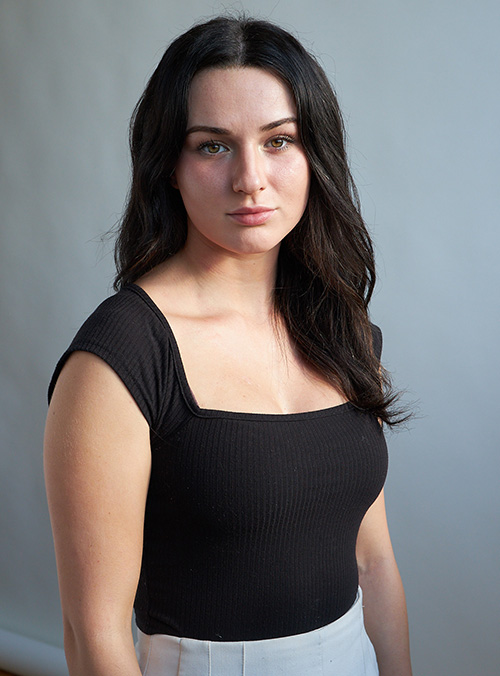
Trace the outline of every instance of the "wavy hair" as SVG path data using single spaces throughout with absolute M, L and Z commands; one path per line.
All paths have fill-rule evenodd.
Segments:
M 219 17 L 193 27 L 172 42 L 161 59 L 133 113 L 130 128 L 130 144 L 132 159 L 132 181 L 116 244 L 115 255 L 117 270 L 114 287 L 118 290 L 179 251 L 186 241 L 186 214 L 180 194 L 169 181 L 184 143 L 188 114 L 188 94 L 193 77 L 205 68 L 256 67 L 273 73 L 288 86 L 294 95 L 300 136 L 311 170 L 310 192 L 307 206 L 301 220 L 282 242 L 279 253 L 274 298 L 275 311 L 282 318 L 304 359 L 335 386 L 356 406 L 377 416 L 390 426 L 404 419 L 403 413 L 393 410 L 395 398 L 387 372 L 381 367 L 374 351 L 368 307 L 376 279 L 373 246 L 361 214 L 358 195 L 349 169 L 345 147 L 345 130 L 337 99 L 325 73 L 313 56 L 287 31 L 269 22 L 242 17 Z

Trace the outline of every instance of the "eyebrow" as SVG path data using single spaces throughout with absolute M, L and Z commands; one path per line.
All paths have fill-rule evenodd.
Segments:
M 224 128 L 201 125 L 196 125 L 191 127 L 186 131 L 186 135 L 197 132 L 205 132 L 217 135 L 230 135 L 230 131 Z M 287 117 L 276 121 L 271 122 L 261 127 L 259 131 L 269 131 L 282 125 L 288 123 L 296 123 L 298 118 L 292 117 Z

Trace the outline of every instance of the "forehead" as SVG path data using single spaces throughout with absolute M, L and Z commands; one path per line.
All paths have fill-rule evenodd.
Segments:
M 188 125 L 197 125 L 224 126 L 230 128 L 238 123 L 251 122 L 262 125 L 274 120 L 297 115 L 294 98 L 290 89 L 281 79 L 266 70 L 254 67 L 233 67 L 231 68 L 213 68 L 201 71 L 193 78 L 190 89 L 188 103 Z

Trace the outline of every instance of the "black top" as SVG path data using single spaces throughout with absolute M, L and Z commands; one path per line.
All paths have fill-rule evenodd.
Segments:
M 206 640 L 255 640 L 302 633 L 334 621 L 348 610 L 356 598 L 358 580 L 355 547 L 360 521 L 383 487 L 387 470 L 387 448 L 378 420 L 348 403 L 321 410 L 291 414 L 256 414 L 200 409 L 187 382 L 176 341 L 167 320 L 148 295 L 134 284 L 104 301 L 86 321 L 56 367 L 49 389 L 49 400 L 57 378 L 69 354 L 77 349 L 92 352 L 106 361 L 122 379 L 148 421 L 151 431 L 152 469 L 146 508 L 142 567 L 135 605 L 137 625 L 146 634 L 162 633 Z M 373 326 L 374 350 L 380 356 L 381 332 Z

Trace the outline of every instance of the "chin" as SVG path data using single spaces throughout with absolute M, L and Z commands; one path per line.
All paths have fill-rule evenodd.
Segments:
M 277 237 L 276 234 L 262 228 L 260 231 L 254 230 L 243 233 L 243 236 L 232 242 L 229 248 L 235 253 L 248 254 L 264 254 L 272 251 L 278 248 L 288 232 L 284 233 L 282 237 Z
M 247 255 L 260 255 L 268 253 L 280 246 L 281 241 L 262 241 L 262 239 L 259 241 L 247 242 L 241 242 L 230 247 L 231 251 L 236 254 Z

